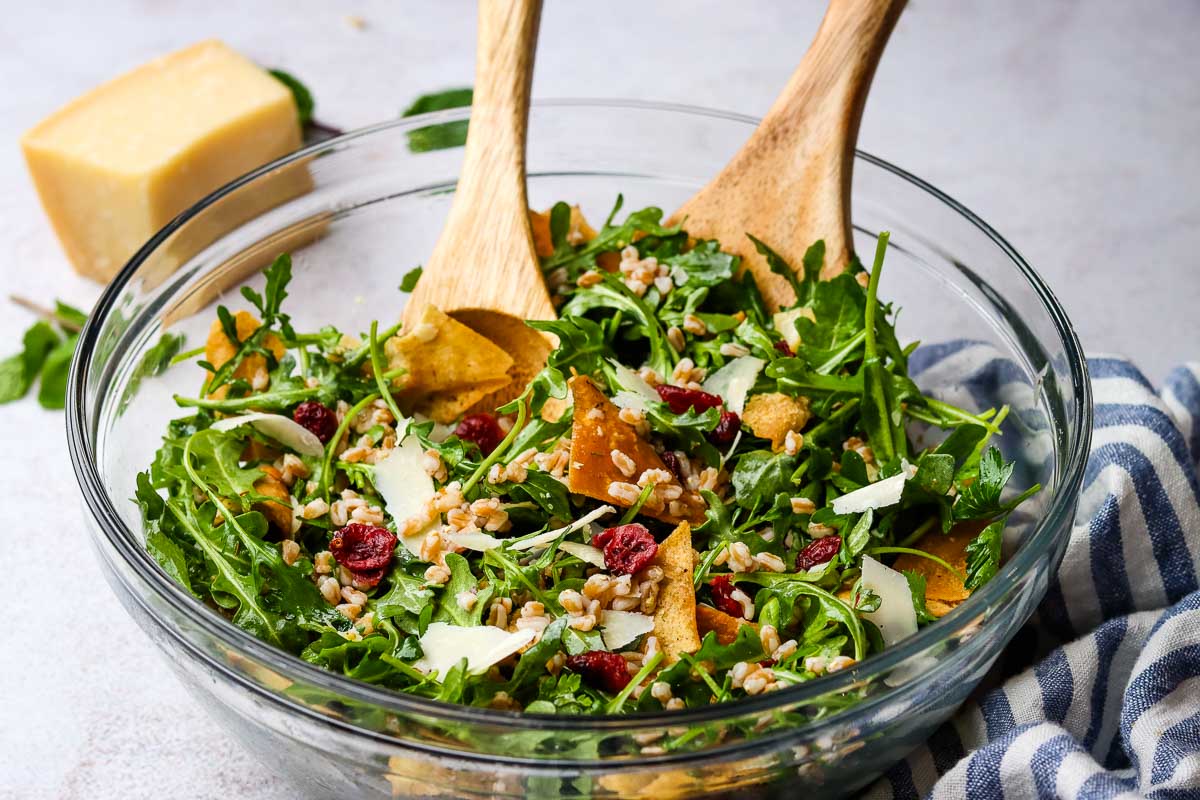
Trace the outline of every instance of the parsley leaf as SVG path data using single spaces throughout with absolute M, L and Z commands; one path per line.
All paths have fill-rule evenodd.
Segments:
M 991 446 L 980 460 L 978 476 L 971 483 L 960 488 L 959 496 L 953 507 L 953 515 L 956 520 L 978 519 L 989 518 L 1006 511 L 1006 506 L 1001 501 L 1001 494 L 1014 469 L 1014 464 L 1006 464 L 999 450 Z
M 975 539 L 966 548 L 967 562 L 966 566 L 967 574 L 963 587 L 971 591 L 982 585 L 992 578 L 998 570 L 1001 556 L 1002 535 L 1007 519 L 1000 519 L 985 527 Z

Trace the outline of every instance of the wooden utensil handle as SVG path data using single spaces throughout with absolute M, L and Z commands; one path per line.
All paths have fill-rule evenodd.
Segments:
M 885 45 L 908 0 L 831 0 L 821 24 L 807 53 L 764 119 L 764 123 L 782 125 L 812 118 L 814 114 L 830 114 L 855 135 L 871 82 Z
M 480 0 L 478 19 L 478 49 L 470 128 L 487 130 L 487 137 L 468 135 L 463 172 L 464 178 L 457 191 L 460 196 L 455 205 L 479 208 L 473 200 L 489 203 L 497 197 L 520 199 L 523 213 L 526 205 L 525 176 L 525 140 L 534 57 L 542 2 L 538 0 Z M 498 186 L 501 181 L 519 183 L 515 193 L 510 185 Z M 485 163 L 489 168 L 479 169 Z

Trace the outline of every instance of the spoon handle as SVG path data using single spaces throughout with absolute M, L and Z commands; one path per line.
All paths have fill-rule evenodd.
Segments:
M 519 319 L 550 319 L 555 315 L 536 258 L 528 216 L 525 163 L 525 143 L 534 57 L 542 0 L 479 0 L 476 76 L 464 160 L 447 221 L 404 313 L 407 324 L 428 301 L 487 335 L 494 333 L 485 319 L 475 317 L 495 310 Z
M 479 0 L 477 58 L 471 116 L 470 131 L 478 130 L 487 134 L 467 137 L 463 175 L 457 191 L 465 200 L 490 200 L 501 197 L 509 201 L 520 200 L 522 214 L 526 213 L 525 170 L 525 144 L 533 66 L 542 0 Z M 473 204 L 455 202 L 457 206 L 478 207 Z
M 838 190 L 818 192 L 818 205 L 804 209 L 813 218 L 807 227 L 831 232 L 826 238 L 827 254 L 823 276 L 827 278 L 842 272 L 851 249 L 850 194 L 855 145 L 871 82 L 886 44 L 907 0 L 831 0 L 809 50 L 764 118 L 755 136 L 757 156 L 768 169 L 773 163 L 793 175 L 796 156 L 793 142 L 804 141 L 812 150 L 800 154 L 814 168 L 838 183 Z

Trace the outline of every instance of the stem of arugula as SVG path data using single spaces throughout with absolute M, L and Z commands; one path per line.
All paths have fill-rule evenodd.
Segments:
M 177 354 L 170 360 L 169 365 L 172 366 L 195 357 L 204 353 L 206 348 L 202 346 L 188 351 Z
M 378 321 L 372 321 L 370 329 L 369 342 L 370 358 L 373 374 L 380 394 L 384 399 L 395 420 L 395 428 L 401 441 L 407 433 L 408 420 L 398 407 L 384 377 L 382 359 L 377 337 L 378 329 Z M 400 436 L 400 430 L 402 420 L 404 424 L 404 434 Z
M 664 652 L 660 650 L 648 661 L 642 667 L 621 692 L 616 695 L 607 706 L 605 710 L 607 714 L 615 714 L 620 712 L 625 702 L 637 686 L 641 684 L 655 669 L 665 656 Z
M 499 460 L 525 425 L 528 413 L 528 408 L 525 395 L 517 399 L 517 418 L 509 432 L 497 447 L 483 461 L 462 487 L 462 492 L 465 496 L 487 473 L 491 466 Z
M 961 579 L 965 580 L 965 576 L 946 561 L 934 555 L 918 549 L 900 546 L 882 546 L 869 549 L 865 551 L 868 555 L 907 554 L 925 558 L 938 564 L 948 571 Z
M 361 410 L 380 396 L 376 393 L 372 393 L 363 398 L 346 413 L 330 441 L 326 446 L 319 486 L 319 492 L 328 504 L 329 501 L 334 451 L 354 419 Z

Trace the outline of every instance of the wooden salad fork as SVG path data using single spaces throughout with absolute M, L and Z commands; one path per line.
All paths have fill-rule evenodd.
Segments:
M 670 217 L 671 224 L 683 223 L 692 238 L 720 240 L 722 249 L 740 255 L 756 280 L 770 309 L 794 302 L 791 287 L 783 277 L 770 272 L 765 259 L 746 235 L 755 235 L 799 271 L 806 248 L 823 238 L 826 248 L 822 278 L 842 273 L 854 254 L 850 212 L 851 181 L 857 135 L 869 87 L 885 45 L 907 0 L 832 0 L 808 52 L 754 133 L 720 173 Z
M 479 0 L 476 75 L 464 162 L 446 225 L 404 310 L 404 328 L 411 331 L 426 304 L 431 304 L 495 342 L 515 359 L 510 371 L 517 394 L 544 363 L 551 346 L 547 338 L 523 324 L 525 319 L 546 320 L 556 318 L 534 248 L 527 206 L 525 162 L 526 135 L 533 64 L 542 0 Z

